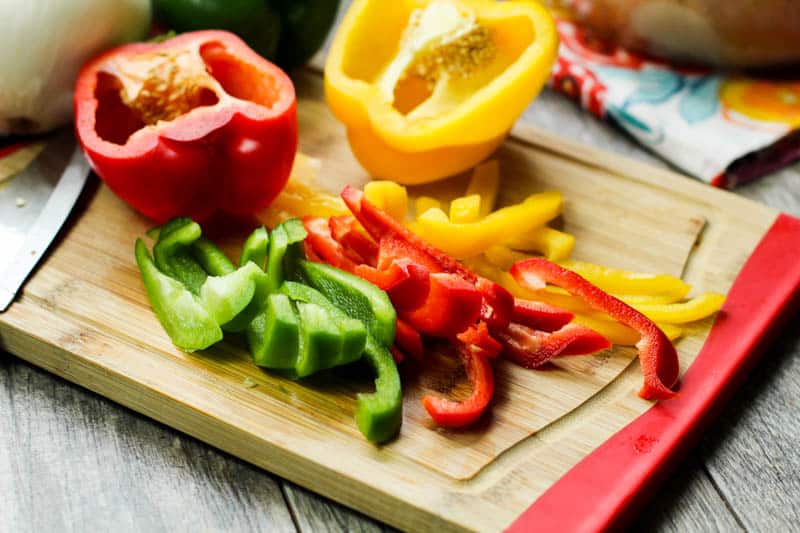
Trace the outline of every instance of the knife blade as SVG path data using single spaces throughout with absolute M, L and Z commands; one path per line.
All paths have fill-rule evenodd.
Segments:
M 0 185 L 0 314 L 6 310 L 27 278 L 41 259 L 67 218 L 79 196 L 89 175 L 90 168 L 71 131 L 62 131 L 50 139 L 42 151 L 29 166 Z

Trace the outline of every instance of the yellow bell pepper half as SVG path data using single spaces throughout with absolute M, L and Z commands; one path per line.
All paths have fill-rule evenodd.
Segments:
M 455 0 L 355 0 L 337 31 L 325 67 L 326 98 L 334 115 L 346 125 L 351 148 L 359 161 L 373 176 L 406 184 L 425 183 L 469 169 L 490 155 L 502 141 L 516 120 L 544 85 L 556 56 L 558 40 L 553 20 L 545 8 L 533 1 Z

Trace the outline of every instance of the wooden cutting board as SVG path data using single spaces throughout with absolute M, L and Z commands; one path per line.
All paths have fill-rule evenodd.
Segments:
M 410 530 L 500 530 L 507 527 L 572 468 L 653 405 L 635 396 L 642 380 L 633 348 L 616 348 L 595 355 L 557 359 L 551 368 L 532 372 L 500 360 L 496 367 L 497 391 L 490 413 L 473 428 L 457 431 L 435 428 L 420 404 L 421 397 L 430 392 L 459 396 L 465 389 L 463 373 L 453 359 L 437 353 L 423 367 L 407 366 L 401 370 L 405 394 L 403 427 L 399 438 L 381 448 L 364 441 L 354 424 L 355 392 L 368 389 L 369 379 L 354 384 L 338 375 L 296 383 L 257 369 L 238 341 L 226 342 L 203 353 L 187 354 L 174 348 L 150 310 L 133 258 L 133 242 L 151 226 L 102 185 L 90 186 L 58 243 L 7 313 L 0 315 L 0 345 L 19 357 L 286 478 L 393 525 Z M 541 131 L 519 125 L 497 154 L 503 178 L 500 203 L 511 203 L 532 192 L 555 189 L 565 193 L 564 229 L 578 237 L 574 257 L 623 268 L 680 275 L 698 292 L 728 290 L 751 253 L 779 216 L 774 210 L 667 172 L 561 140 Z M 334 192 L 347 183 L 362 185 L 368 178 L 350 154 L 342 127 L 333 119 L 322 100 L 321 78 L 308 72 L 297 79 L 301 151 L 320 161 L 320 181 Z M 693 364 L 713 324 L 708 320 L 690 328 L 677 345 L 683 371 Z M 410 191 L 449 199 L 464 192 L 465 176 Z M 240 242 L 223 243 L 234 249 Z

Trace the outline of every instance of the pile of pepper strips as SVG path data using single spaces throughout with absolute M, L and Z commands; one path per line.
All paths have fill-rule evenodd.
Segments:
M 136 254 L 151 304 L 175 344 L 186 350 L 203 349 L 223 338 L 223 332 L 245 332 L 255 363 L 294 379 L 364 358 L 376 372 L 376 393 L 359 396 L 356 420 L 361 431 L 370 441 L 383 442 L 395 435 L 403 418 L 399 376 L 394 361 L 400 362 L 407 356 L 424 360 L 424 338 L 448 339 L 463 363 L 473 391 L 463 402 L 429 395 L 422 402 L 436 424 L 458 428 L 474 422 L 486 410 L 494 391 L 492 361 L 501 355 L 526 368 L 537 368 L 559 355 L 590 354 L 612 346 L 606 337 L 574 320 L 574 312 L 539 301 L 516 298 L 500 285 L 469 270 L 463 264 L 413 233 L 395 218 L 366 199 L 363 192 L 348 186 L 341 195 L 351 214 L 324 218 L 309 216 L 284 222 L 269 233 L 261 227 L 246 240 L 238 269 L 213 244 L 201 237 L 199 226 L 188 219 L 175 219 L 155 232 L 154 261 L 142 241 L 137 241 Z M 545 259 L 531 257 L 515 263 L 509 271 L 517 285 L 538 292 L 548 283 L 562 288 L 588 305 L 637 331 L 644 382 L 640 396 L 654 400 L 671 398 L 679 370 L 677 355 L 671 342 L 657 325 L 633 307 L 598 288 L 579 275 Z

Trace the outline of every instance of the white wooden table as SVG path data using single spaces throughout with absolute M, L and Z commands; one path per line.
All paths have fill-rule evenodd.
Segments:
M 377 531 L 388 528 L 328 500 L 318 496 L 25 363 L 0 350 L 0 532 L 139 531 Z M 791 531 L 800 529 L 800 315 L 793 318 L 729 405 L 639 519 L 636 529 L 662 531 Z M 666 165 L 617 130 L 581 112 L 572 102 L 546 90 L 522 119 L 572 139 L 661 166 Z M 800 217 L 800 164 L 739 189 L 740 194 Z

